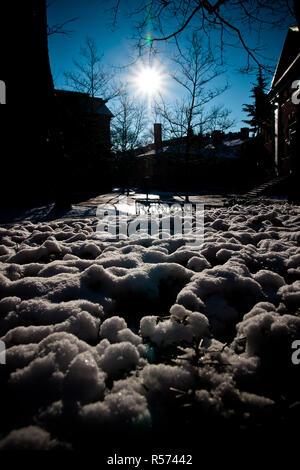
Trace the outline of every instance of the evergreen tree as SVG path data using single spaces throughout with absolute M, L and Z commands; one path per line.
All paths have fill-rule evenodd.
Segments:
M 261 135 L 262 129 L 264 125 L 268 119 L 269 115 L 269 107 L 266 92 L 268 81 L 263 75 L 261 68 L 260 68 L 257 75 L 257 83 L 253 85 L 252 92 L 250 96 L 253 98 L 254 102 L 253 104 L 244 104 L 243 111 L 248 115 L 250 119 L 242 121 L 251 126 L 254 132 L 257 136 Z

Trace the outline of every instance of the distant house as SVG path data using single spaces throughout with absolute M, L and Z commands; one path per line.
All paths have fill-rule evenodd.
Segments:
M 208 134 L 204 136 L 193 136 L 190 154 L 195 156 L 204 157 L 213 156 L 219 158 L 237 158 L 241 145 L 242 145 L 249 140 L 249 133 L 250 129 L 246 128 L 242 128 L 239 132 L 230 132 L 226 134 L 220 131 L 213 131 L 211 135 Z M 148 167 L 151 160 L 155 161 L 159 157 L 166 155 L 180 156 L 184 156 L 186 152 L 186 137 L 177 138 L 167 141 L 162 141 L 161 132 L 161 124 L 154 124 L 154 143 L 150 144 L 137 151 L 137 160 L 147 162 L 146 166 Z
M 269 129 L 264 129 L 265 145 L 274 158 L 276 171 L 278 175 L 299 175 L 299 164 L 300 132 L 299 128 L 300 122 L 300 92 L 297 93 L 297 88 L 300 83 L 300 38 L 299 27 L 294 26 L 289 28 L 279 61 L 272 81 L 271 88 L 268 94 L 269 101 L 271 105 L 271 125 Z
M 211 134 L 201 135 L 194 135 L 191 142 L 189 154 L 186 153 L 186 137 L 177 138 L 167 141 L 163 141 L 161 135 L 161 124 L 154 124 L 154 143 L 150 144 L 145 147 L 137 149 L 135 160 L 135 176 L 137 184 L 141 184 L 145 178 L 158 187 L 169 185 L 170 187 L 177 188 L 183 186 L 185 181 L 189 181 L 190 187 L 199 187 L 200 181 L 202 188 L 206 183 L 215 184 L 218 179 L 226 176 L 226 172 L 233 175 L 236 170 L 242 163 L 241 155 L 243 154 L 243 148 L 249 141 L 249 128 L 243 128 L 238 132 L 231 132 L 227 134 L 220 131 L 215 131 Z

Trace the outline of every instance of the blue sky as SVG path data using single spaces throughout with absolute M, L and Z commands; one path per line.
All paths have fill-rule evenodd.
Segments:
M 56 88 L 67 88 L 64 76 L 64 71 L 72 70 L 73 66 L 72 58 L 79 58 L 80 47 L 84 42 L 87 35 L 94 39 L 100 52 L 104 53 L 103 62 L 113 66 L 124 66 L 130 63 L 135 56 L 133 39 L 134 31 L 134 19 L 126 17 L 121 11 L 117 28 L 113 31 L 111 25 L 112 15 L 107 10 L 111 2 L 103 0 L 51 0 L 48 9 L 48 22 L 50 26 L 67 20 L 74 17 L 79 17 L 76 21 L 67 25 L 66 28 L 74 31 L 69 35 L 53 35 L 49 37 L 49 53 L 52 72 Z M 232 110 L 232 117 L 237 121 L 232 130 L 236 130 L 246 125 L 241 121 L 247 117 L 242 110 L 243 104 L 249 102 L 250 89 L 255 78 L 252 74 L 239 74 L 238 69 L 246 64 L 246 54 L 240 49 L 228 48 L 226 52 L 226 59 L 228 63 L 227 71 L 221 80 L 227 79 L 231 87 L 219 98 L 216 104 L 223 104 Z M 284 27 L 282 30 L 274 29 L 264 32 L 261 37 L 261 42 L 265 47 L 263 52 L 266 57 L 274 58 L 274 65 L 279 57 L 287 31 Z M 166 67 L 170 53 L 170 47 L 162 44 L 158 60 Z M 173 96 L 181 92 L 173 86 L 171 79 L 168 83 L 168 88 L 173 90 Z M 251 45 L 257 37 L 246 35 L 247 40 Z M 132 70 L 124 69 L 122 73 L 125 80 L 128 73 L 132 74 Z M 136 1 L 130 0 L 130 6 Z

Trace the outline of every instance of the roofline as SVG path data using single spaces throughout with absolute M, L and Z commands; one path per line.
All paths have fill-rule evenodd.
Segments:
M 275 86 L 274 82 L 277 72 L 282 56 L 285 45 L 287 41 L 287 39 L 290 33 L 290 31 L 299 33 L 300 31 L 298 26 L 292 26 L 288 28 L 288 30 L 279 58 L 273 77 L 271 84 L 271 88 L 270 91 L 273 89 L 281 79 L 282 77 L 276 82 L 276 84 Z
M 72 94 L 81 95 L 87 97 L 91 99 L 97 100 L 101 100 L 102 103 L 105 104 L 109 101 L 107 100 L 102 99 L 104 98 L 96 97 L 92 98 L 87 92 L 81 92 L 73 90 L 58 89 L 54 89 L 54 92 L 60 92 Z
M 273 81 L 272 84 L 270 91 L 269 89 L 268 95 L 270 95 L 275 91 L 278 86 L 287 75 L 297 62 L 300 58 L 300 52 L 283 74 L 277 81 L 273 86 Z

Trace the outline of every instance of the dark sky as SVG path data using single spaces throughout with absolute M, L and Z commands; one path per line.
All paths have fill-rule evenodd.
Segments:
M 48 9 L 48 22 L 50 26 L 67 20 L 74 17 L 79 18 L 65 27 L 72 30 L 71 35 L 54 35 L 49 37 L 49 48 L 51 67 L 56 88 L 67 88 L 64 76 L 64 71 L 72 70 L 73 66 L 72 58 L 79 58 L 80 47 L 84 42 L 87 35 L 93 37 L 100 51 L 104 53 L 103 62 L 114 66 L 123 66 L 131 63 L 136 53 L 133 47 L 134 23 L 134 18 L 127 17 L 121 9 L 118 25 L 113 31 L 111 25 L 112 13 L 107 11 L 112 2 L 103 0 L 51 0 Z M 247 117 L 242 111 L 242 105 L 249 102 L 251 84 L 254 80 L 253 75 L 246 74 L 242 75 L 237 70 L 246 64 L 246 55 L 241 49 L 229 48 L 226 53 L 226 57 L 228 64 L 226 76 L 230 84 L 230 89 L 219 98 L 216 104 L 223 103 L 232 110 L 232 117 L 236 119 L 235 130 L 246 125 L 241 121 Z M 261 42 L 264 46 L 263 55 L 274 59 L 274 65 L 279 58 L 287 30 L 273 29 L 262 33 Z M 170 55 L 170 48 L 163 44 L 158 59 L 162 67 L 168 70 L 168 59 Z M 177 96 L 181 91 L 173 87 L 170 79 L 167 87 L 170 93 L 168 99 Z M 127 74 L 134 75 L 134 68 L 121 70 L 125 81 Z M 254 38 L 246 34 L 246 40 L 253 44 Z M 133 5 L 136 0 L 132 0 L 128 3 L 124 1 L 124 5 Z

